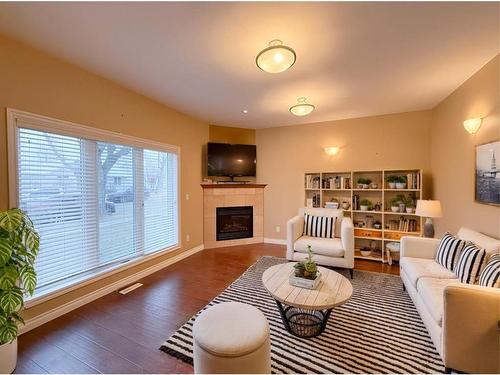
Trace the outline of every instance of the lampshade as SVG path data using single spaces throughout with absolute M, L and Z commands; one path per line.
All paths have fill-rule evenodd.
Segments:
M 470 118 L 472 119 L 465 120 L 463 123 L 464 128 L 471 134 L 475 134 L 479 129 L 482 123 L 482 119 L 480 118 Z
M 417 203 L 416 210 L 415 214 L 419 216 L 426 217 L 435 218 L 442 217 L 442 211 L 440 201 L 436 200 L 418 200 Z
M 301 97 L 297 99 L 297 104 L 293 106 L 289 109 L 291 113 L 297 116 L 304 116 L 310 114 L 315 108 L 315 106 L 311 104 L 306 103 L 306 99 L 305 97 Z
M 284 45 L 282 41 L 276 39 L 269 42 L 269 47 L 266 48 L 259 53 L 256 58 L 256 63 L 259 68 L 268 73 L 280 73 L 290 68 L 296 62 L 296 55 L 293 49 Z

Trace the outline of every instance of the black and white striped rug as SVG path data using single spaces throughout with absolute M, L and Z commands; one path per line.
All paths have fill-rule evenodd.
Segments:
M 352 281 L 354 292 L 349 302 L 333 310 L 325 331 L 319 336 L 309 339 L 300 339 L 290 334 L 285 330 L 275 302 L 262 285 L 261 277 L 264 270 L 273 265 L 287 261 L 283 258 L 263 257 L 250 268 L 207 306 L 223 302 L 237 301 L 253 305 L 260 309 L 268 319 L 271 331 L 271 344 L 272 372 L 277 373 L 443 373 L 444 366 L 409 295 L 403 290 L 400 277 L 356 270 Z M 160 349 L 167 353 L 192 364 L 192 326 L 196 316 L 194 316 L 163 343 Z

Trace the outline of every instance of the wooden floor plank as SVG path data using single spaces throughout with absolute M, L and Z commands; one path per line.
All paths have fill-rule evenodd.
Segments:
M 285 246 L 266 244 L 250 245 L 204 250 L 140 280 L 144 285 L 126 295 L 112 293 L 33 330 L 19 337 L 19 353 L 16 373 L 95 373 L 99 372 L 116 373 L 146 372 L 159 373 L 192 373 L 192 367 L 158 350 L 161 343 L 186 321 L 226 288 L 252 264 L 264 255 L 285 256 Z M 384 265 L 377 262 L 355 260 L 355 269 L 399 275 L 399 267 Z

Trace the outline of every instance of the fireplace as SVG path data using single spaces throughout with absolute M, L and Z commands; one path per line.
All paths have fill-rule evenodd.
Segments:
M 246 238 L 253 238 L 253 206 L 239 206 L 237 207 L 216 207 L 216 237 L 217 241 Z

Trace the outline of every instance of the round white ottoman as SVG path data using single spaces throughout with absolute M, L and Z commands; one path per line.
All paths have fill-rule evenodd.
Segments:
M 237 302 L 228 302 L 215 305 L 202 312 L 196 319 L 193 328 L 193 360 L 195 373 L 271 373 L 269 326 L 267 320 L 261 311 L 252 306 Z

